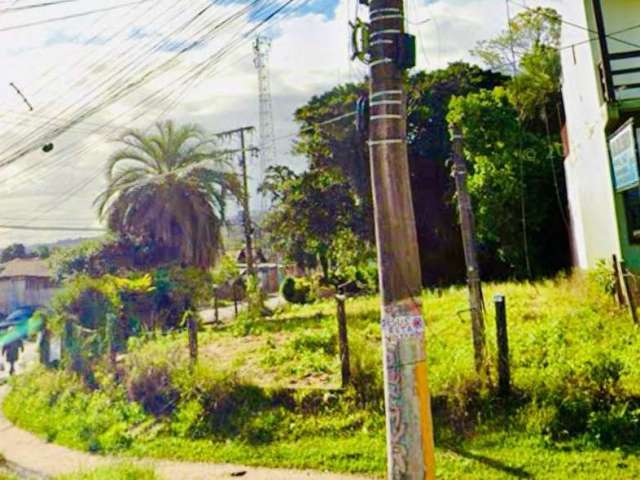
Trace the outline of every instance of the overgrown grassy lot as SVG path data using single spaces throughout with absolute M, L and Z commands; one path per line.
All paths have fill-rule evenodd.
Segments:
M 84 450 L 142 456 L 366 473 L 382 477 L 385 463 L 379 318 L 377 298 L 358 298 L 347 302 L 354 385 L 346 392 L 339 391 L 335 307 L 332 301 L 283 309 L 270 318 L 259 320 L 245 318 L 200 334 L 200 359 L 198 367 L 189 369 L 185 333 L 135 340 L 115 379 L 112 373 L 98 372 L 94 386 L 86 386 L 69 374 L 38 370 L 16 379 L 3 408 L 7 416 L 19 425 L 45 436 L 48 440 Z M 478 379 L 474 371 L 465 288 L 455 288 L 423 294 L 431 390 L 434 410 L 439 478 L 446 479 L 613 479 L 640 479 L 640 334 L 626 311 L 618 308 L 594 278 L 573 277 L 534 283 L 487 285 L 487 336 L 492 365 L 495 359 L 495 330 L 491 302 L 494 293 L 505 293 L 507 301 L 514 397 L 502 402 L 495 393 L 495 368 L 491 369 L 489 386 Z

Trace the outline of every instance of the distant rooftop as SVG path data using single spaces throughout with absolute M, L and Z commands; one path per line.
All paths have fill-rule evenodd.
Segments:
M 32 277 L 49 278 L 52 276 L 50 270 L 46 261 L 38 258 L 30 258 L 26 259 L 14 259 L 0 266 L 0 279 L 6 278 L 25 277 Z

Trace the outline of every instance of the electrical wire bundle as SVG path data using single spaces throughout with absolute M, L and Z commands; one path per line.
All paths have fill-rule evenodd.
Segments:
M 0 186 L 9 183 L 14 190 L 28 184 L 35 178 L 42 179 L 57 173 L 61 164 L 83 157 L 97 146 L 86 139 L 92 135 L 115 135 L 125 129 L 124 125 L 146 120 L 146 124 L 151 124 L 168 113 L 197 84 L 229 67 L 227 59 L 235 57 L 236 62 L 248 56 L 237 57 L 238 51 L 260 31 L 276 21 L 294 13 L 304 0 L 275 1 L 271 0 L 254 0 L 239 7 L 222 0 L 199 2 L 183 1 L 143 1 L 134 2 L 129 21 L 122 23 L 113 31 L 103 28 L 84 41 L 89 44 L 114 42 L 118 38 L 130 39 L 132 27 L 144 18 L 145 30 L 135 31 L 138 48 L 130 52 L 131 42 L 124 42 L 121 49 L 115 48 L 106 56 L 100 52 L 73 59 L 61 67 L 51 67 L 44 72 L 38 85 L 27 89 L 37 95 L 46 89 L 53 79 L 72 68 L 86 72 L 67 86 L 72 101 L 51 113 L 41 113 L 54 109 L 55 102 L 51 101 L 42 106 L 37 105 L 34 113 L 0 111 L 0 126 L 11 125 L 3 134 L 13 141 L 4 143 L 0 158 L 0 171 L 39 150 L 44 143 L 58 139 L 65 134 L 76 134 L 80 137 L 56 152 L 55 156 L 47 156 L 4 178 L 0 177 Z M 28 223 L 40 218 L 74 197 L 103 174 L 99 165 L 90 175 L 55 198 L 36 208 L 37 214 L 28 219 Z M 99 114 L 111 115 L 112 120 L 102 123 L 92 120 Z M 101 69 L 106 73 L 96 81 L 91 80 L 90 74 Z M 126 102 L 128 107 L 114 115 L 113 110 Z M 48 4 L 69 3 L 81 0 L 57 0 Z M 194 52 L 202 57 L 193 62 Z M 0 9 L 0 19 L 8 9 Z M 160 36 L 154 30 L 167 31 Z M 26 133 L 14 135 L 15 129 Z M 110 14 L 105 12 L 102 21 Z

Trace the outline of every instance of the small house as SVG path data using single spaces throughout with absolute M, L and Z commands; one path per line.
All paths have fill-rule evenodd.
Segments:
M 48 305 L 59 287 L 54 278 L 46 262 L 38 258 L 28 258 L 24 259 L 15 259 L 5 263 L 0 271 L 0 314 L 6 315 L 17 308 L 29 306 L 40 307 Z

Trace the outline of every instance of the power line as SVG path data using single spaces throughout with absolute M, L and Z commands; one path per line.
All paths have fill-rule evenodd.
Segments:
M 95 14 L 98 13 L 110 11 L 144 3 L 153 0 L 136 0 L 138 1 L 97 9 L 91 10 L 75 14 L 68 15 L 60 17 L 52 18 L 23 24 L 0 28 L 0 33 L 17 30 L 25 28 L 63 21 Z
M 75 231 L 98 232 L 107 232 L 108 230 L 104 228 L 86 227 L 60 226 L 41 226 L 19 225 L 12 225 L 0 224 L 0 229 L 5 230 L 16 230 L 39 231 L 63 231 L 67 232 L 69 231 L 73 232 Z
M 0 9 L 0 13 L 9 13 L 11 12 L 27 10 L 52 6 L 62 4 L 70 3 L 74 3 L 83 0 L 56 0 L 52 1 L 16 7 L 9 7 Z
M 553 16 L 543 10 L 538 10 L 533 8 L 514 0 L 506 0 L 508 4 L 511 3 L 528 11 L 536 12 L 550 19 L 559 20 L 558 17 Z M 566 20 L 561 17 L 559 17 L 560 22 L 572 27 L 583 30 L 596 35 L 600 35 L 598 31 L 576 23 Z M 635 43 L 620 39 L 612 36 L 618 33 L 623 33 L 629 30 L 625 29 L 620 31 L 606 36 L 606 37 L 623 44 L 636 48 L 640 49 L 640 44 Z M 637 26 L 630 29 L 638 28 Z
M 37 148 L 48 138 L 59 135 L 75 124 L 80 122 L 126 96 L 133 90 L 145 84 L 168 69 L 175 65 L 179 56 L 201 44 L 208 39 L 220 29 L 235 21 L 260 2 L 255 0 L 252 3 L 220 21 L 211 27 L 209 21 L 197 32 L 198 38 L 187 46 L 182 48 L 169 59 L 147 71 L 142 71 L 147 66 L 135 67 L 139 60 L 146 57 L 150 52 L 144 52 L 129 62 L 125 69 L 133 70 L 141 74 L 136 81 L 125 81 L 127 73 L 119 72 L 101 81 L 99 85 L 81 97 L 84 104 L 76 114 L 76 118 L 65 127 L 57 128 L 52 132 L 45 133 L 32 142 L 27 147 L 23 147 L 3 161 L 0 161 L 0 166 L 6 165 Z M 213 7 L 214 3 L 210 3 L 198 12 L 185 23 L 163 38 L 162 41 L 152 47 L 151 51 L 161 48 L 175 35 L 179 33 L 199 18 L 209 9 Z M 99 90 L 103 85 L 108 87 L 102 92 L 108 96 L 95 106 L 91 107 L 89 95 Z M 15 149 L 21 145 L 32 135 L 37 135 L 38 129 L 10 146 L 7 150 Z M 62 110 L 61 115 L 73 108 L 73 104 Z M 112 81 L 111 85 L 107 84 Z
M 270 13 L 264 20 L 241 37 L 247 38 L 246 37 L 254 32 L 291 4 L 294 2 L 291 0 L 290 1 L 278 7 L 275 11 Z M 75 191 L 69 192 L 62 201 L 64 202 L 72 197 L 80 190 L 96 178 L 100 173 L 99 171 L 97 175 L 89 179 L 86 183 L 78 186 L 79 188 Z M 211 62 L 207 62 L 205 66 L 194 73 L 196 74 L 186 80 L 192 81 L 196 80 L 209 67 Z M 59 203 L 56 203 L 46 211 L 38 215 L 38 218 L 54 208 L 58 208 Z M 229 48 L 223 49 L 217 53 L 227 54 L 229 50 Z M 216 59 L 217 55 L 213 55 L 212 59 Z M 32 220 L 38 219 L 35 216 Z M 50 202 L 47 203 L 49 206 Z

